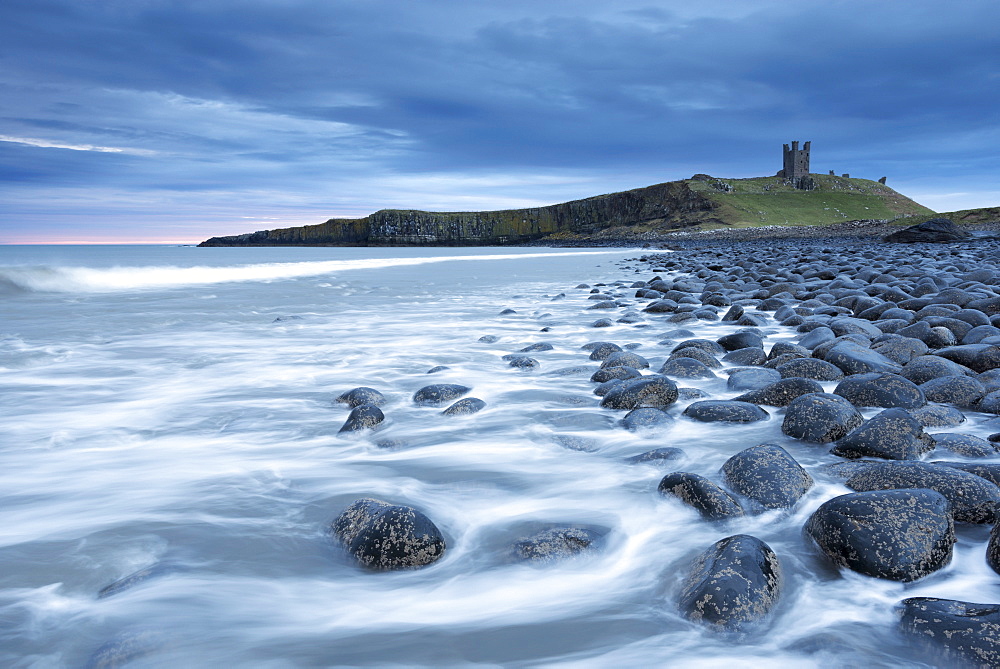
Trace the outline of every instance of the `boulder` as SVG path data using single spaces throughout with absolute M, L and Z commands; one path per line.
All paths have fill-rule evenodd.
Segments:
M 782 378 L 804 378 L 819 381 L 836 381 L 844 378 L 844 374 L 841 369 L 829 362 L 815 358 L 801 358 L 788 361 L 776 367 Z
M 811 393 L 797 397 L 788 404 L 782 426 L 782 432 L 790 437 L 818 443 L 825 443 L 838 440 L 863 423 L 863 417 L 852 404 L 840 396 L 824 393 Z
M 727 383 L 727 388 L 734 391 L 743 390 L 751 390 L 764 387 L 781 379 L 780 373 L 776 370 L 756 367 L 758 368 L 746 368 L 733 370 L 730 374 Z
M 598 369 L 590 378 L 591 382 L 602 383 L 613 380 L 628 380 L 638 378 L 642 376 L 641 372 L 629 366 L 622 365 L 613 367 Z
M 571 558 L 594 549 L 601 536 L 596 530 L 578 527 L 561 527 L 544 530 L 516 541 L 511 548 L 511 553 L 515 560 L 536 563 L 549 563 Z
M 347 420 L 339 431 L 342 432 L 348 432 L 374 428 L 385 420 L 384 414 L 377 406 L 364 404 L 354 408 L 351 412 Z
M 987 394 L 986 387 L 975 377 L 964 375 L 954 375 L 934 378 L 920 385 L 921 390 L 928 401 L 942 403 L 953 404 L 958 407 L 968 408 L 973 407 Z
M 442 414 L 450 416 L 469 415 L 476 413 L 486 407 L 486 402 L 478 398 L 471 397 L 464 398 L 453 404 L 443 411 Z
M 677 386 L 668 378 L 661 376 L 650 376 L 624 382 L 610 389 L 602 399 L 601 407 L 629 411 L 637 408 L 648 407 L 664 409 L 676 402 L 678 395 Z
M 942 568 L 950 562 L 955 541 L 954 526 L 948 499 L 933 490 L 915 489 L 850 493 L 836 497 L 822 504 L 810 517 L 805 527 L 807 533 L 825 554 L 838 565 L 869 576 L 905 582 L 914 581 Z
M 380 392 L 372 388 L 366 387 L 359 387 L 343 393 L 337 397 L 335 401 L 339 403 L 344 403 L 353 408 L 366 404 L 376 406 L 380 406 L 386 402 L 384 395 Z
M 838 385 L 832 393 L 843 397 L 857 407 L 869 407 L 914 409 L 926 404 L 926 398 L 918 386 L 904 377 L 889 373 L 869 373 L 850 376 L 844 379 Z
M 586 345 L 584 348 L 591 348 L 590 360 L 599 361 L 603 361 L 613 353 L 622 351 L 623 349 L 616 344 L 609 342 L 594 342 Z
M 975 374 L 968 368 L 936 355 L 925 355 L 913 359 L 904 366 L 900 375 L 919 385 L 936 378 L 947 376 L 964 375 L 971 375 Z
M 605 369 L 620 366 L 626 366 L 638 370 L 649 368 L 649 363 L 646 359 L 639 355 L 630 351 L 618 351 L 609 354 L 602 362 L 601 368 Z
M 916 243 L 920 242 L 939 243 L 961 241 L 971 238 L 971 234 L 958 226 L 950 219 L 942 218 L 933 218 L 928 221 L 899 230 L 884 237 L 883 241 L 893 243 Z
M 684 416 L 703 422 L 716 422 L 747 423 L 768 420 L 770 416 L 767 412 L 758 406 L 748 402 L 728 400 L 705 400 L 692 403 L 682 412 Z
M 903 409 L 893 408 L 881 412 L 840 439 L 831 451 L 835 455 L 847 458 L 873 457 L 894 460 L 916 460 L 923 454 L 934 449 L 934 440 L 923 431 L 921 424 L 909 413 Z
M 717 520 L 743 516 L 743 511 L 737 500 L 730 494 L 711 481 L 697 474 L 682 472 L 674 472 L 666 476 L 660 481 L 658 489 L 661 494 L 676 497 L 686 504 L 698 510 L 705 519 Z
M 955 468 L 941 467 L 926 462 L 874 462 L 846 480 L 846 485 L 853 490 L 862 491 L 917 488 L 935 490 L 949 500 L 954 521 L 973 523 L 995 523 L 1000 509 L 1000 488 L 995 484 L 981 477 Z
M 969 458 L 979 458 L 994 457 L 998 455 L 997 446 L 986 440 L 972 435 L 953 433 L 939 433 L 932 435 L 935 447 L 945 449 L 957 455 Z
M 823 388 L 817 381 L 803 378 L 785 378 L 758 389 L 751 390 L 734 398 L 737 401 L 780 407 L 786 406 L 798 397 L 807 394 L 823 393 Z
M 734 535 L 718 541 L 697 557 L 682 587 L 679 604 L 682 614 L 689 619 L 706 623 L 717 629 L 733 632 L 742 632 L 762 621 L 772 609 L 780 596 L 783 580 L 781 567 L 776 554 L 765 542 L 748 535 Z
M 331 533 L 346 549 L 361 566 L 379 571 L 416 568 L 430 564 L 441 558 L 446 548 L 446 543 L 440 531 L 429 518 L 415 508 L 401 505 L 394 505 L 372 498 L 362 498 L 348 506 L 331 525 Z
M 813 486 L 813 479 L 786 450 L 776 444 L 760 444 L 746 449 L 730 457 L 723 465 L 722 472 L 729 487 L 767 509 L 790 508 Z
M 685 454 L 683 450 L 675 447 L 664 447 L 648 451 L 626 458 L 625 462 L 631 464 L 649 463 L 654 464 L 669 463 L 683 458 Z
M 935 666 L 1000 667 L 1000 604 L 979 604 L 962 601 L 927 597 L 907 598 L 901 602 L 899 629 L 919 643 L 937 652 L 942 663 Z
M 715 378 L 715 375 L 710 368 L 703 363 L 692 358 L 683 357 L 668 359 L 661 367 L 658 373 L 664 375 L 679 378 L 697 379 L 702 378 Z
M 621 423 L 624 428 L 630 431 L 637 431 L 645 429 L 649 429 L 672 423 L 674 418 L 660 409 L 649 407 L 641 407 L 631 411 L 622 419 Z
M 850 341 L 840 341 L 825 353 L 824 359 L 836 366 L 847 375 L 870 373 L 890 373 L 897 374 L 902 370 L 902 366 L 877 352 Z
M 416 404 L 426 406 L 439 406 L 458 398 L 468 393 L 471 388 L 456 384 L 433 384 L 424 387 L 417 391 L 413 396 L 413 400 Z
M 931 427 L 950 427 L 958 425 L 966 421 L 966 418 L 962 412 L 953 407 L 934 405 L 927 405 L 918 409 L 908 411 L 924 428 Z

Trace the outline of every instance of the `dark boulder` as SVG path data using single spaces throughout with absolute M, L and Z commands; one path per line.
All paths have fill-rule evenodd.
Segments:
M 677 378 L 697 379 L 704 378 L 716 378 L 714 372 L 707 366 L 703 363 L 692 358 L 673 358 L 669 359 L 663 364 L 659 370 L 659 374 L 665 375 Z
M 835 455 L 847 458 L 873 457 L 894 460 L 914 460 L 934 449 L 934 440 L 923 431 L 921 424 L 907 411 L 897 408 L 884 410 L 839 440 L 831 452 Z
M 412 400 L 418 405 L 431 406 L 439 406 L 468 393 L 471 388 L 456 384 L 433 384 L 422 388 L 415 393 Z
M 927 597 L 907 598 L 901 602 L 899 629 L 917 642 L 939 654 L 942 663 L 936 666 L 996 667 L 1000 667 L 1000 604 L 979 604 L 962 601 Z
M 708 353 L 712 355 L 723 355 L 726 351 L 721 345 L 714 341 L 703 339 L 689 339 L 679 343 L 672 349 L 671 354 L 685 348 L 692 347 L 700 348 Z
M 718 344 L 727 351 L 732 351 L 748 347 L 759 348 L 763 348 L 763 340 L 761 336 L 751 332 L 739 332 L 731 334 L 725 335 L 716 340 Z
M 486 407 L 486 402 L 478 398 L 471 397 L 464 398 L 453 404 L 443 411 L 441 414 L 451 416 L 470 415 L 478 412 Z
M 813 479 L 786 450 L 775 444 L 760 444 L 746 449 L 730 457 L 723 465 L 722 472 L 729 487 L 767 509 L 790 508 L 813 486 Z
M 952 461 L 945 461 L 937 460 L 930 463 L 936 466 L 943 466 L 961 470 L 978 476 L 1000 486 L 1000 463 L 979 463 Z
M 966 375 L 975 374 L 968 368 L 936 355 L 925 355 L 913 359 L 904 366 L 900 375 L 919 385 L 936 378 L 947 376 Z
M 770 417 L 768 413 L 757 405 L 748 402 L 728 400 L 705 400 L 692 403 L 682 412 L 684 416 L 703 422 L 716 422 L 747 423 L 768 420 Z
M 433 563 L 443 555 L 446 545 L 441 533 L 431 520 L 421 512 L 409 506 L 393 505 L 373 498 L 362 498 L 351 504 L 332 524 L 330 530 L 360 565 L 373 570 L 393 570 L 415 568 Z
M 838 440 L 863 423 L 863 417 L 852 404 L 840 396 L 824 393 L 811 393 L 797 397 L 788 405 L 782 426 L 782 432 L 790 437 L 818 443 L 825 443 Z
M 886 334 L 873 340 L 871 349 L 901 365 L 905 365 L 913 359 L 928 353 L 929 349 L 926 343 L 916 339 L 896 334 Z
M 658 427 L 673 422 L 674 418 L 660 409 L 649 407 L 641 407 L 631 411 L 622 419 L 621 423 L 624 428 L 630 431 L 636 431 Z
M 804 378 L 785 378 L 760 388 L 751 390 L 733 399 L 737 401 L 780 407 L 786 406 L 798 397 L 807 394 L 822 393 L 824 388 L 816 381 Z
M 924 222 L 892 233 L 884 237 L 882 241 L 894 243 L 915 243 L 922 242 L 937 243 L 961 241 L 971 238 L 971 234 L 958 226 L 950 219 L 942 218 L 934 218 Z
M 937 491 L 949 501 L 954 519 L 959 522 L 980 523 L 996 523 L 1000 502 L 1000 488 L 986 479 L 964 471 L 948 467 L 940 467 L 926 462 L 874 462 L 848 479 L 845 485 L 857 491 L 924 488 Z
M 788 361 L 776 367 L 782 378 L 804 378 L 819 381 L 836 381 L 844 378 L 844 374 L 841 369 L 826 361 L 815 358 L 801 358 Z
M 964 366 L 978 373 L 982 373 L 995 368 L 1000 368 L 1000 346 L 982 343 L 954 346 L 940 349 L 934 353 L 939 356 Z
M 870 373 L 882 373 L 886 372 L 897 374 L 901 371 L 902 366 L 877 352 L 853 342 L 849 341 L 840 341 L 825 353 L 824 359 L 841 369 L 846 375 Z
M 660 481 L 658 489 L 661 494 L 677 497 L 686 504 L 698 510 L 704 518 L 715 520 L 744 516 L 743 511 L 737 500 L 733 496 L 711 481 L 697 474 L 682 472 L 676 472 L 667 475 Z
M 924 428 L 931 427 L 950 427 L 958 425 L 966 421 L 966 418 L 962 412 L 953 407 L 934 405 L 929 405 L 916 409 L 908 411 Z
M 767 356 L 762 349 L 754 347 L 749 347 L 732 351 L 723 356 L 722 361 L 738 365 L 763 365 L 767 360 Z
M 641 377 L 642 375 L 639 371 L 631 367 L 625 365 L 621 366 L 598 369 L 590 378 L 591 382 L 602 383 L 613 380 L 628 380 Z
M 921 384 L 920 388 L 928 401 L 933 402 L 952 404 L 958 407 L 968 408 L 976 405 L 987 393 L 985 386 L 974 377 L 963 375 L 938 377 Z
M 674 447 L 663 447 L 644 452 L 624 459 L 626 463 L 633 464 L 647 463 L 652 464 L 671 463 L 684 457 L 685 453 L 682 449 Z
M 536 563 L 550 563 L 574 557 L 594 549 L 601 538 L 600 533 L 592 529 L 577 527 L 561 527 L 544 530 L 516 541 L 511 548 L 511 553 L 515 560 Z
M 723 366 L 715 357 L 699 348 L 689 347 L 671 354 L 669 359 L 690 358 L 698 361 L 711 369 L 718 369 Z
M 957 455 L 969 458 L 981 458 L 998 456 L 998 447 L 985 439 L 971 435 L 955 433 L 938 433 L 933 435 L 935 447 L 945 449 Z
M 742 369 L 736 369 L 732 371 L 727 382 L 727 388 L 730 390 L 751 390 L 764 387 L 781 379 L 780 373 L 776 370 L 764 368 L 746 368 Z
M 643 407 L 649 407 L 663 409 L 673 404 L 678 399 L 678 391 L 676 385 L 668 378 L 661 376 L 651 376 L 624 382 L 611 389 L 604 397 L 601 403 L 601 407 L 619 410 L 631 410 Z
M 605 369 L 620 366 L 626 366 L 638 370 L 649 368 L 649 363 L 646 359 L 639 355 L 630 351 L 617 351 L 609 354 L 602 362 L 601 368 Z
M 916 489 L 861 492 L 842 495 L 825 502 L 812 515 L 804 528 L 825 554 L 838 565 L 869 576 L 905 582 L 914 581 L 942 568 L 950 562 L 955 541 L 954 526 L 948 499 L 933 490 Z
M 343 393 L 337 397 L 335 401 L 339 403 L 344 403 L 353 408 L 364 404 L 380 406 L 386 402 L 384 395 L 380 392 L 374 389 L 367 387 L 359 387 Z
M 774 607 L 781 593 L 783 581 L 782 570 L 776 554 L 765 542 L 748 535 L 735 535 L 720 540 L 698 556 L 682 587 L 679 602 L 680 612 L 689 619 L 706 623 L 717 629 L 733 632 L 742 632 L 762 621 Z
M 623 349 L 616 344 L 609 342 L 595 342 L 584 346 L 592 351 L 589 356 L 591 360 L 599 361 L 603 361 L 613 353 L 622 351 Z
M 383 422 L 385 417 L 382 411 L 376 405 L 370 405 L 364 404 L 354 408 L 351 412 L 347 420 L 339 431 L 342 432 L 348 432 L 374 428 L 382 422 Z
M 904 377 L 889 373 L 870 373 L 853 375 L 843 379 L 832 393 L 843 397 L 858 407 L 898 408 L 911 409 L 918 408 L 926 404 L 926 398 L 918 386 Z
M 504 356 L 510 367 L 517 369 L 526 370 L 538 368 L 540 363 L 535 359 L 525 355 L 516 354 L 518 355 Z

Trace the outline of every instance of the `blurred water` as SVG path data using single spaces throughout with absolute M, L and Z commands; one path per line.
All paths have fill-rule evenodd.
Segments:
M 642 345 L 636 350 L 658 368 L 670 348 L 656 345 L 672 327 L 657 315 L 640 324 L 593 329 L 590 323 L 606 315 L 577 284 L 649 278 L 624 261 L 637 251 L 528 249 L 201 249 L 186 247 L 0 247 L 0 387 L 3 395 L 0 452 L 0 664 L 15 667 L 85 667 L 106 643 L 134 657 L 133 667 L 558 666 L 797 667 L 932 666 L 894 632 L 894 603 L 911 595 L 996 602 L 998 582 L 981 557 L 987 528 L 963 528 L 952 566 L 910 586 L 835 571 L 805 540 L 800 528 L 819 503 L 848 490 L 815 469 L 831 459 L 825 447 L 794 442 L 781 435 L 778 410 L 767 423 L 739 426 L 704 425 L 681 418 L 655 434 L 634 434 L 617 425 L 622 414 L 601 409 L 588 377 L 598 367 L 580 347 L 597 339 Z M 755 636 L 740 640 L 720 637 L 679 617 L 674 602 L 691 558 L 716 540 L 743 531 L 771 544 L 784 566 L 788 586 L 773 619 Z M 677 468 L 713 477 L 731 454 L 763 441 L 782 444 L 816 477 L 817 485 L 791 514 L 770 513 L 718 525 L 655 492 L 663 473 Z M 366 495 L 421 508 L 443 531 L 450 546 L 441 561 L 423 570 L 372 574 L 354 567 L 329 540 L 325 527 L 353 500 Z M 506 547 L 532 530 L 559 524 L 585 525 L 605 534 L 600 552 L 541 568 L 509 562 Z M 376 387 L 387 396 L 385 427 L 371 434 L 338 435 L 349 410 L 332 399 L 356 385 Z M 489 406 L 471 417 L 446 417 L 410 401 L 417 388 L 440 382 L 463 383 Z M 666 466 L 625 464 L 625 457 L 663 446 L 682 446 L 687 460 Z M 552 343 L 533 372 L 513 370 L 500 357 L 535 342 Z M 721 377 L 692 384 L 720 398 L 733 397 Z M 713 339 L 734 329 L 728 324 L 702 322 L 692 330 Z M 590 453 L 564 448 L 557 437 L 591 439 Z M 147 567 L 134 581 L 100 597 L 101 588 Z M 767 345 L 794 334 L 773 325 Z M 477 341 L 486 333 L 501 337 L 492 345 Z M 607 287 L 632 301 L 632 291 Z

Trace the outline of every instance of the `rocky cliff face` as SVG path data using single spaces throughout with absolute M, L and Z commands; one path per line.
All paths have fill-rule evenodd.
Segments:
M 228 237 L 213 237 L 199 246 L 353 245 L 488 245 L 527 242 L 557 233 L 594 234 L 606 228 L 641 225 L 667 230 L 713 221 L 712 213 L 719 205 L 706 195 L 691 189 L 687 182 L 678 181 L 539 208 L 482 212 L 456 212 L 440 213 L 406 210 L 381 210 L 361 219 L 331 219 L 319 225 L 263 231 Z

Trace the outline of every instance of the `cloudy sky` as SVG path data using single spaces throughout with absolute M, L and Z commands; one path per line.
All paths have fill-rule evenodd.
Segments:
M 796 0 L 502 0 L 3 0 L 0 4 L 0 243 L 59 241 L 196 241 L 212 236 L 361 216 L 381 208 L 480 210 L 547 204 L 688 177 L 698 171 L 731 178 L 773 174 L 780 166 L 782 142 L 812 140 L 812 170 L 889 179 L 889 185 L 938 211 L 1000 205 L 1000 3 L 995 0 Z

